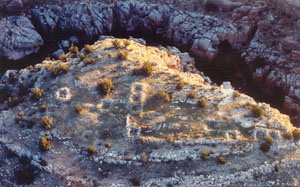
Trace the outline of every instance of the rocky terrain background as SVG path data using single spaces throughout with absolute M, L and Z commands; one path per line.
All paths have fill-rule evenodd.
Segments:
M 299 1 L 220 1 L 216 0 L 190 1 L 50 1 L 8 0 L 0 2 L 0 66 L 3 75 L 0 82 L 0 148 L 0 185 L 11 186 L 18 184 L 78 186 L 136 185 L 140 183 L 145 186 L 208 186 L 223 185 L 284 186 L 299 185 L 299 178 L 296 174 L 299 169 L 299 138 L 295 126 L 299 126 L 300 112 L 300 31 Z M 240 79 L 247 85 L 254 84 L 256 89 L 276 103 L 281 110 L 289 114 L 291 118 L 263 103 L 257 104 L 253 99 L 234 90 L 228 82 L 218 87 L 198 69 L 209 75 L 222 74 L 231 80 Z M 130 39 L 139 43 L 122 40 L 103 40 L 106 34 L 123 35 L 140 35 L 175 46 L 189 53 L 183 53 L 174 47 L 147 48 L 143 39 Z M 146 101 L 159 89 L 168 90 L 172 100 L 157 111 Z M 116 85 L 116 92 L 106 98 L 98 95 L 95 87 L 102 77 L 109 77 Z M 52 56 L 59 60 L 50 60 L 31 62 L 34 56 L 50 45 L 56 48 Z M 142 66 L 144 62 L 150 62 L 154 68 L 154 75 L 149 78 L 133 75 L 136 68 Z M 93 51 L 90 55 L 84 47 L 79 53 L 69 52 L 71 46 L 98 41 L 91 47 Z M 196 98 L 205 98 L 209 105 L 205 110 L 197 108 L 197 99 L 188 99 L 187 95 L 192 91 L 196 92 Z M 32 64 L 25 69 L 4 71 L 9 63 L 22 64 Z M 51 149 L 47 152 L 40 151 L 41 136 L 51 141 Z M 44 115 L 51 117 L 54 127 L 42 129 Z M 250 110 L 254 105 L 263 108 L 264 115 L 257 118 Z M 175 85 L 182 79 L 185 83 L 183 91 L 177 91 Z M 87 150 L 90 144 L 96 149 L 92 156 Z M 224 157 L 228 162 L 223 165 L 218 157 Z M 76 113 L 78 103 L 84 115 Z M 47 109 L 40 109 L 44 103 Z M 205 153 L 210 158 L 205 160 Z
M 195 73 L 182 71 L 187 62 L 179 58 L 187 59 L 187 53 L 182 53 L 174 48 L 158 48 L 145 46 L 143 39 L 134 39 L 128 40 L 102 36 L 94 45 L 86 46 L 80 50 L 73 48 L 58 60 L 45 59 L 42 63 L 20 70 L 9 70 L 3 75 L 0 83 L 14 90 L 8 100 L 1 103 L 0 120 L 0 164 L 0 186 L 32 185 L 37 186 L 193 186 L 237 186 L 242 185 L 265 186 L 299 186 L 299 148 L 300 130 L 292 125 L 288 116 L 281 113 L 266 103 L 258 103 L 253 99 L 233 89 L 229 82 L 224 82 L 220 87 L 210 84 L 208 79 L 194 69 Z M 112 84 L 102 87 L 104 80 L 110 80 Z

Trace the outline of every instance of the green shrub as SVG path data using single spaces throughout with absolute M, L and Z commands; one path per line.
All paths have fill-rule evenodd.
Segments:
M 98 87 L 97 87 L 100 92 L 105 95 L 107 95 L 111 93 L 112 91 L 113 89 L 114 91 L 114 85 L 112 81 L 108 79 L 101 79 L 99 83 L 98 82 Z
M 293 132 L 293 136 L 295 140 L 299 140 L 300 138 L 300 129 L 295 129 Z
M 47 116 L 42 116 L 41 121 L 45 129 L 50 129 L 52 127 L 52 123 L 53 123 L 51 118 Z
M 127 47 L 131 45 L 131 41 L 127 40 L 123 41 L 123 42 L 126 48 Z
M 108 142 L 104 145 L 108 148 L 112 147 L 112 142 Z
M 177 83 L 176 88 L 178 90 L 182 90 L 184 88 L 184 84 L 183 81 L 181 81 Z
M 199 99 L 197 103 L 197 105 L 201 108 L 206 108 L 207 107 L 207 103 L 205 99 Z
M 240 96 L 240 93 L 238 91 L 234 91 L 233 93 L 233 97 L 236 98 Z
M 124 45 L 122 40 L 115 39 L 117 40 L 113 40 L 112 42 L 114 46 L 114 47 L 119 48 L 123 47 L 123 45 Z
M 79 51 L 77 46 L 71 46 L 69 49 L 69 51 L 73 54 L 77 54 Z
M 51 143 L 45 136 L 42 136 L 39 141 L 39 146 L 42 151 L 48 151 L 50 149 Z
M 260 148 L 263 152 L 266 152 L 270 150 L 270 146 L 272 145 L 268 144 L 270 143 L 265 142 L 261 143 Z
M 84 59 L 84 62 L 86 65 L 91 64 L 96 64 L 96 62 L 95 58 L 88 58 Z
M 42 106 L 41 104 L 41 110 L 45 112 L 46 110 L 47 112 L 47 105 L 43 104 Z
M 79 56 L 82 61 L 85 57 L 85 54 L 84 53 L 80 53 Z
M 141 154 L 141 160 L 144 164 L 145 163 L 149 160 L 148 159 L 147 155 L 143 152 Z
M 87 44 L 85 46 L 84 44 L 85 51 L 87 54 L 95 52 L 94 51 L 94 50 L 91 45 Z
M 134 75 L 143 75 L 147 77 L 150 77 L 153 73 L 153 68 L 151 63 L 147 61 L 146 63 L 145 61 L 142 67 L 143 68 L 138 69 L 134 69 L 133 72 Z
M 153 71 L 153 68 L 151 63 L 147 61 L 146 63 L 145 61 L 141 69 L 141 74 L 148 77 L 152 75 Z
M 169 143 L 173 143 L 174 141 L 174 135 L 172 134 L 168 134 L 167 136 L 167 140 Z
M 161 103 L 169 103 L 170 101 L 170 97 L 168 93 L 164 90 L 160 90 L 158 91 L 154 94 L 152 98 L 153 100 L 153 101 Z
M 43 90 L 39 88 L 35 87 L 36 88 L 33 88 L 32 92 L 33 96 L 37 99 L 40 99 L 41 98 L 43 94 Z
M 90 156 L 94 154 L 96 150 L 95 149 L 92 145 L 89 145 L 87 149 L 87 151 Z
M 52 75 L 55 76 L 56 76 L 63 73 L 67 73 L 69 70 L 69 65 L 64 63 L 60 63 L 58 64 L 53 67 L 52 68 Z
M 83 107 L 81 105 L 77 104 L 75 107 L 75 109 L 76 113 L 81 114 L 83 110 Z
M 209 153 L 206 151 L 201 151 L 201 159 L 203 160 L 207 160 L 209 156 Z
M 196 99 L 197 98 L 197 94 L 193 91 L 191 91 L 187 94 L 187 98 L 190 99 Z
M 220 164 L 224 164 L 227 163 L 227 159 L 225 157 L 221 156 L 218 157 L 218 161 Z
M 279 164 L 276 163 L 274 167 L 275 171 L 275 172 L 279 172 L 280 170 Z
M 251 110 L 254 117 L 259 118 L 257 117 L 262 117 L 264 115 L 264 111 L 263 108 L 257 105 L 253 105 L 253 104 L 249 107 L 251 107 Z
M 31 65 L 29 66 L 28 66 L 25 68 L 31 71 L 34 71 L 35 68 Z
M 63 53 L 63 55 L 62 53 L 59 57 L 59 61 L 60 60 L 64 62 L 68 61 L 67 60 L 68 55 L 67 57 L 67 55 Z
M 119 57 L 123 60 L 128 60 L 129 59 L 128 56 L 129 54 L 127 50 L 120 50 L 118 51 Z

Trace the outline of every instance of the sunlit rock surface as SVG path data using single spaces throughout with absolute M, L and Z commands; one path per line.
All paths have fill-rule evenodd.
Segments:
M 299 157 L 299 135 L 297 129 L 292 125 L 288 116 L 264 103 L 257 103 L 251 98 L 234 90 L 228 82 L 223 83 L 220 87 L 209 84 L 206 77 L 194 73 L 180 71 L 188 63 L 178 58 L 187 54 L 171 53 L 177 49 L 164 50 L 121 39 L 105 39 L 97 42 L 89 48 L 92 53 L 87 53 L 84 48 L 77 54 L 68 53 L 65 62 L 60 60 L 54 61 L 47 59 L 40 64 L 17 71 L 9 71 L 2 77 L 0 85 L 11 90 L 0 98 L 6 101 L 0 104 L 0 185 L 5 186 L 27 183 L 38 186 L 130 186 L 140 184 L 144 186 L 165 186 L 169 185 L 180 186 L 252 185 L 257 186 L 280 185 L 278 186 L 297 185 L 300 178 L 297 172 L 300 168 Z M 97 88 L 99 81 L 105 78 L 113 82 L 114 88 L 109 95 L 102 95 Z M 152 64 L 153 72 L 150 77 L 132 73 L 142 67 L 145 62 Z M 43 135 L 51 142 L 51 149 L 45 152 L 39 149 L 39 140 Z M 169 102 L 159 97 L 153 100 L 153 96 L 160 90 L 165 90 L 170 98 Z M 47 116 L 52 120 L 51 129 L 45 129 L 41 120 L 43 116 Z M 255 106 L 264 111 L 258 115 L 250 108 Z M 206 107 L 199 107 L 198 99 L 206 100 Z M 33 88 L 40 88 L 41 96 L 32 92 Z M 219 156 L 225 157 L 228 162 L 220 164 Z M 91 144 L 95 148 L 94 152 L 86 151 Z M 183 89 L 178 89 L 178 82 L 183 82 Z M 193 90 L 195 97 L 188 97 Z M 59 71 L 56 67 L 60 67 L 65 70 Z M 23 170 L 28 171 L 28 176 L 24 174 Z M 23 175 L 27 176 L 26 181 Z

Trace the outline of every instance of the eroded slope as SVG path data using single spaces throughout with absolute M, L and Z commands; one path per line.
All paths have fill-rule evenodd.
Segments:
M 12 82 L 27 82 L 30 86 L 11 95 L 8 100 L 1 105 L 1 144 L 20 158 L 25 155 L 38 173 L 45 173 L 53 176 L 61 176 L 56 182 L 62 185 L 126 185 L 135 184 L 140 180 L 143 185 L 212 185 L 216 184 L 233 185 L 243 183 L 260 185 L 268 182 L 280 185 L 292 184 L 290 179 L 294 177 L 293 171 L 299 167 L 297 154 L 292 152 L 298 149 L 300 133 L 298 129 L 293 127 L 288 116 L 281 114 L 266 103 L 256 103 L 252 98 L 234 91 L 228 82 L 219 87 L 211 85 L 200 75 L 181 71 L 183 65 L 178 56 L 172 55 L 171 51 L 162 51 L 154 47 L 148 47 L 132 41 L 108 38 L 86 47 L 79 52 L 74 48 L 66 55 L 61 56 L 60 60 L 54 61 L 47 59 L 41 64 L 18 71 L 7 71 L 1 82 L 6 86 L 10 86 Z M 114 86 L 105 94 L 99 87 L 99 82 L 110 79 Z M 42 152 L 40 139 L 43 135 L 51 143 L 50 150 Z M 34 185 L 47 184 L 41 174 L 36 174 Z M 286 169 L 276 174 L 275 164 Z M 12 162 L 7 158 L 3 158 L 7 168 Z M 13 179 L 3 181 L 4 186 L 14 182 Z M 285 180 L 278 181 L 273 177 L 274 173 Z M 2 178 L 9 178 L 11 174 L 4 172 Z

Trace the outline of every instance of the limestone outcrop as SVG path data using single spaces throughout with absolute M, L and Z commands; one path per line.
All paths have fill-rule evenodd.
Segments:
M 0 22 L 0 56 L 5 57 L 10 60 L 17 60 L 21 59 L 26 56 L 37 52 L 44 43 L 42 38 L 38 32 L 37 32 L 29 19 L 25 17 L 21 16 L 12 16 L 1 19 Z
M 77 51 L 71 49 L 64 58 L 54 61 L 47 58 L 40 64 L 17 71 L 8 71 L 0 80 L 1 87 L 12 88 L 4 102 L 0 103 L 0 186 L 7 186 L 19 184 L 33 184 L 39 186 L 134 186 L 138 185 L 147 186 L 180 186 L 253 185 L 258 186 L 271 184 L 280 186 L 293 185 L 299 181 L 299 150 L 300 130 L 292 125 L 288 116 L 281 113 L 266 103 L 257 103 L 252 98 L 233 89 L 229 82 L 225 82 L 220 86 L 210 85 L 201 74 L 187 71 L 191 57 L 174 48 L 160 49 L 124 39 L 104 37 L 108 39 L 98 41 Z M 180 71 L 186 67 L 186 72 Z

